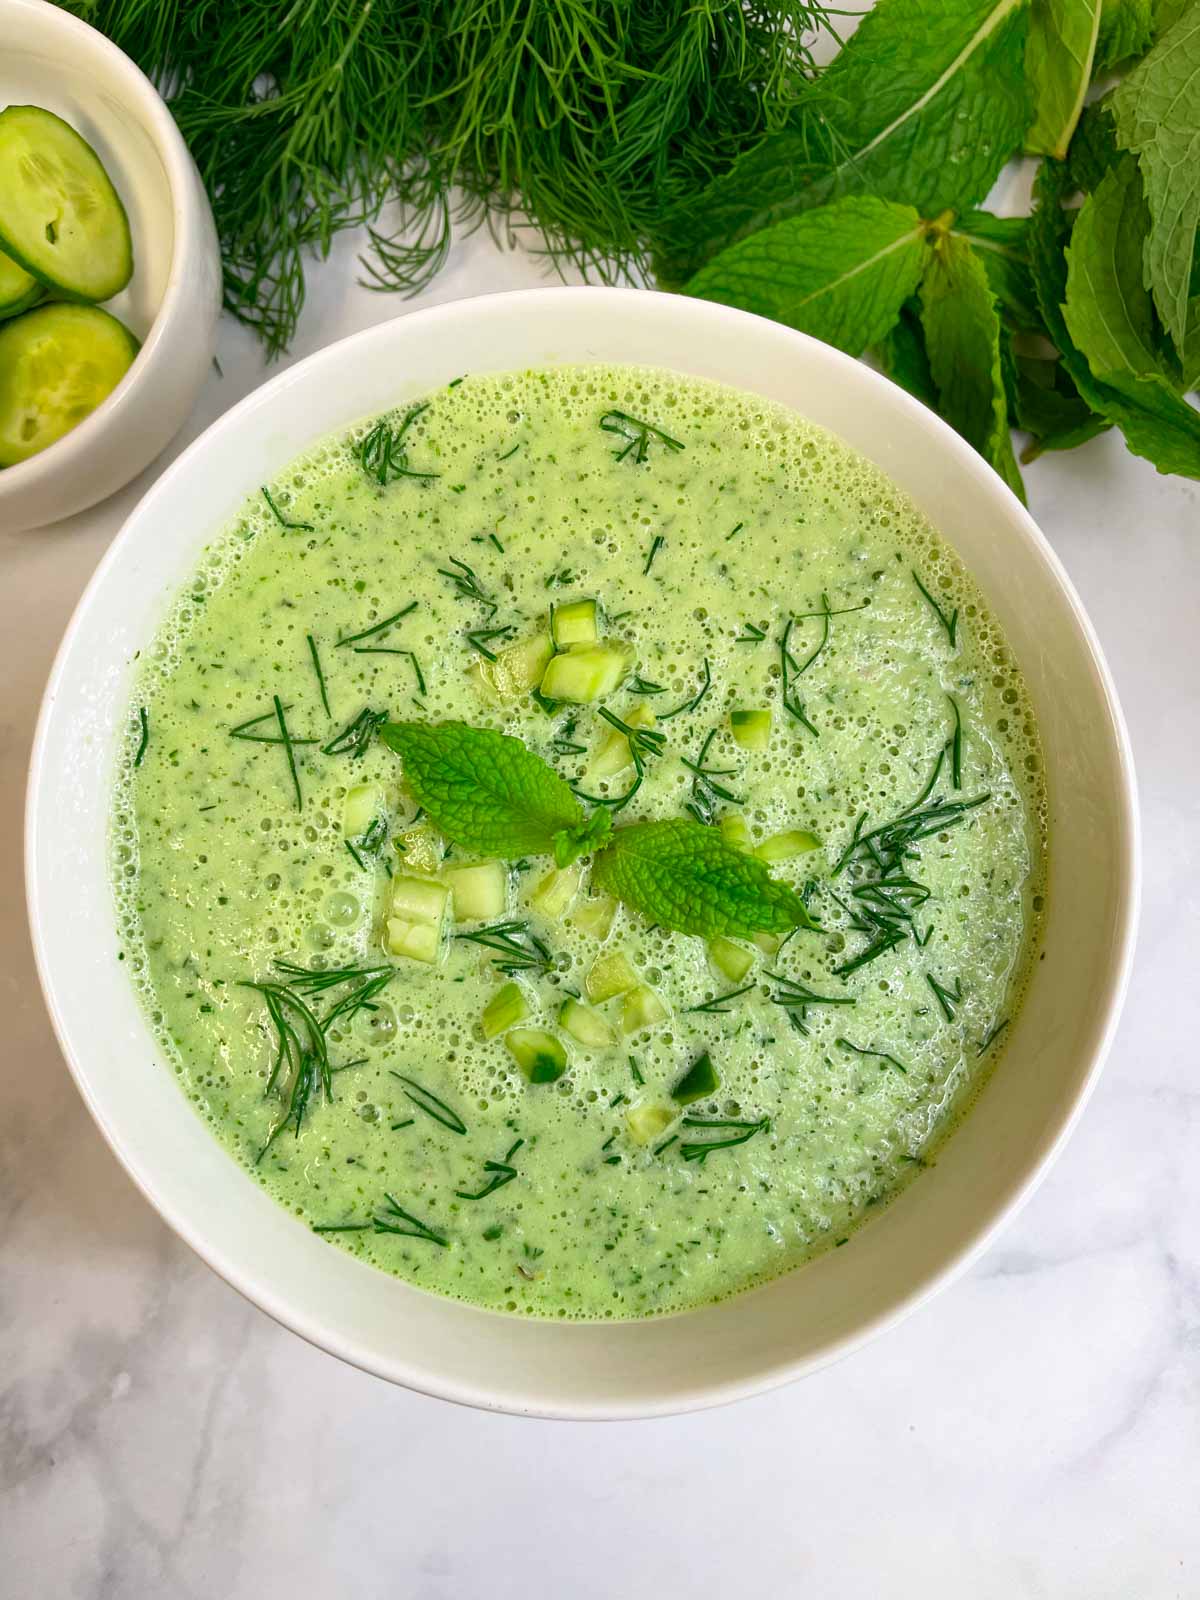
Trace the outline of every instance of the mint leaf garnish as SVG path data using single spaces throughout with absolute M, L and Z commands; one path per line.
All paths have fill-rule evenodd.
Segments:
M 684 282 L 722 247 L 784 218 L 851 194 L 870 194 L 914 207 L 927 218 L 982 202 L 1009 155 L 1020 145 L 1028 122 L 1028 94 L 1023 65 L 1028 7 L 1025 0 L 888 0 L 864 16 L 853 36 L 795 108 L 788 123 L 742 155 L 728 171 L 668 218 L 660 231 L 656 263 L 660 278 L 670 286 Z
M 966 241 L 946 235 L 933 248 L 920 291 L 922 321 L 931 372 L 938 391 L 940 413 L 985 457 L 1023 501 L 1024 489 L 1011 444 L 1001 361 L 1001 326 L 985 270 Z
M 1111 104 L 1120 144 L 1138 156 L 1152 226 L 1145 236 L 1145 277 L 1164 325 L 1182 356 L 1187 338 L 1190 285 L 1200 217 L 1200 6 L 1191 5 L 1112 95 Z
M 1093 64 L 1093 78 L 1109 73 L 1115 68 L 1139 58 L 1149 49 L 1153 39 L 1155 24 L 1155 0 L 1101 0 L 1099 30 Z M 1160 3 L 1157 8 L 1160 12 L 1164 9 Z
M 1063 159 L 1077 123 L 1091 78 L 1101 23 L 1102 0 L 1046 0 L 1032 8 L 1026 54 L 1026 70 L 1034 94 L 1035 118 L 1026 136 L 1026 151 L 1047 154 Z
M 673 930 L 706 938 L 719 936 L 750 937 L 759 932 L 781 934 L 797 927 L 812 929 L 816 927 L 803 901 L 791 888 L 771 878 L 763 861 L 728 844 L 717 830 L 686 819 L 633 824 L 615 831 L 608 845 L 597 855 L 592 868 L 592 886 L 617 897 L 654 922 Z
M 887 334 L 920 279 L 925 256 L 925 231 L 918 213 L 912 207 L 864 196 L 841 200 L 762 230 L 722 251 L 687 284 L 686 293 L 771 317 L 832 344 L 855 356 Z
M 920 325 L 919 306 L 915 299 L 903 306 L 899 319 L 876 348 L 875 354 L 887 376 L 933 410 L 937 409 L 937 393 L 930 370 L 924 335 Z
M 612 824 L 606 812 L 588 818 L 566 782 L 515 738 L 460 722 L 432 723 L 387 723 L 381 730 L 381 739 L 402 758 L 404 779 L 421 807 L 444 835 L 465 849 L 504 859 L 553 852 L 560 866 L 595 848 Z
M 1062 361 L 1018 354 L 1013 359 L 1011 372 L 1012 388 L 1012 407 L 1018 427 L 1032 435 L 1035 443 L 1022 453 L 1022 461 L 1027 463 L 1043 452 L 1073 448 L 1107 430 L 1112 424 L 1091 410 L 1080 395 Z
M 1044 333 L 1044 326 L 1029 265 L 1028 217 L 999 217 L 982 210 L 970 210 L 955 218 L 951 231 L 954 236 L 965 236 L 979 259 L 1006 326 L 1018 332 Z

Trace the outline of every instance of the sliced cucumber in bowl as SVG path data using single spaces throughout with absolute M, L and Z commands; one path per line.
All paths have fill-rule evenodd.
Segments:
M 44 294 L 44 286 L 7 256 L 0 253 L 0 320 L 14 316 L 37 304 Z
M 0 113 L 0 248 L 20 268 L 61 297 L 88 303 L 108 299 L 128 284 L 134 267 L 127 213 L 100 160 L 90 146 L 70 125 L 49 111 L 33 106 L 10 106 Z
M 15 466 L 50 446 L 84 420 L 118 385 L 138 354 L 138 341 L 118 319 L 94 306 L 52 303 L 0 324 L 0 468 Z

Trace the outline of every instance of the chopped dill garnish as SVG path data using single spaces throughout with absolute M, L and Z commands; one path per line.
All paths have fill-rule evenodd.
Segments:
M 376 1212 L 370 1222 L 347 1224 L 312 1224 L 312 1231 L 319 1233 L 329 1233 L 372 1230 L 378 1233 L 384 1233 L 419 1239 L 444 1247 L 448 1247 L 448 1240 L 402 1208 L 397 1200 L 390 1194 L 385 1194 L 385 1201 L 376 1208 Z
M 286 518 L 276 503 L 266 486 L 261 486 L 261 492 L 267 504 L 280 526 L 289 531 L 314 531 L 314 525 L 306 522 L 290 520 Z
M 894 1056 L 886 1052 L 860 1047 L 843 1037 L 839 1037 L 834 1041 L 838 1047 L 863 1057 L 875 1058 L 894 1067 L 902 1073 L 907 1075 L 907 1068 Z
M 312 634 L 307 634 L 306 638 L 314 671 L 317 679 L 322 705 L 327 716 L 331 715 L 326 682 L 322 668 L 316 643 Z
M 465 1135 L 467 1131 L 466 1125 L 452 1107 L 424 1087 L 414 1079 L 402 1073 L 389 1069 L 391 1075 L 406 1085 L 403 1092 L 413 1105 L 456 1135 Z
M 352 721 L 321 748 L 323 754 L 332 755 L 348 754 L 353 758 L 361 758 L 366 752 L 377 731 L 388 719 L 388 710 L 376 712 L 365 706 Z
M 956 790 L 962 790 L 962 726 L 960 709 L 954 695 L 947 695 L 954 717 L 954 726 L 951 743 L 952 786 Z
M 698 708 L 710 690 L 712 681 L 709 659 L 704 658 L 703 665 L 703 674 L 701 686 L 697 694 L 689 700 L 670 710 L 660 714 L 659 720 L 668 720 L 680 715 L 690 714 Z
M 673 1134 L 661 1144 L 654 1148 L 653 1155 L 657 1156 L 663 1153 L 673 1145 L 678 1142 L 679 1134 Z
M 357 644 L 361 640 L 379 635 L 418 608 L 415 599 L 400 610 L 377 623 L 354 634 L 340 638 L 336 642 L 336 648 Z
M 661 755 L 665 746 L 665 736 L 662 732 L 648 728 L 634 728 L 606 708 L 600 707 L 599 716 L 605 720 L 615 729 L 626 736 L 632 755 Z
M 628 1059 L 634 1081 L 640 1086 L 644 1086 L 644 1078 L 640 1069 L 634 1056 L 630 1055 Z
M 283 706 L 277 693 L 273 698 L 275 714 L 280 734 L 280 742 L 283 744 L 294 790 L 297 811 L 303 811 L 303 799 L 292 739 L 287 726 Z
M 510 458 L 521 448 L 521 443 L 519 442 L 511 447 L 508 451 L 496 458 L 499 461 L 504 461 Z
M 819 731 L 807 716 L 805 706 L 794 693 L 793 680 L 799 673 L 799 668 L 789 649 L 790 635 L 797 619 L 789 618 L 780 641 L 781 704 L 784 710 L 814 736 L 819 738 Z M 811 665 L 811 658 L 806 665 Z
M 547 971 L 554 961 L 549 948 L 535 935 L 530 933 L 526 923 L 519 921 L 506 921 L 469 932 L 457 933 L 453 937 L 482 946 L 493 953 L 493 961 L 498 970 L 509 976 L 522 972 Z
M 920 592 L 934 612 L 947 634 L 949 644 L 953 649 L 957 643 L 957 628 L 959 613 L 957 606 L 948 617 L 930 592 L 923 583 L 916 571 L 912 570 L 911 574 Z
M 735 638 L 735 644 L 757 643 L 766 638 L 766 631 L 752 623 L 744 624 L 745 632 Z
M 640 674 L 635 675 L 628 687 L 630 692 L 636 695 L 649 696 L 660 694 L 666 692 L 665 687 L 642 678 Z
M 712 769 L 705 765 L 708 752 L 717 733 L 714 729 L 709 731 L 703 743 L 698 759 L 694 762 L 685 757 L 681 757 L 682 764 L 694 774 L 691 789 L 692 799 L 685 803 L 685 807 L 698 822 L 707 825 L 712 823 L 715 813 L 717 799 L 735 805 L 744 805 L 744 798 L 736 795 L 715 780 L 724 777 L 734 775 L 735 769 Z
M 511 638 L 517 630 L 511 625 L 503 625 L 475 630 L 466 634 L 466 639 L 471 647 L 488 661 L 495 662 L 497 657 L 484 641 L 505 641 Z
M 140 731 L 139 741 L 134 755 L 132 764 L 135 769 L 141 766 L 149 741 L 149 731 L 148 716 L 145 707 L 138 707 L 138 720 Z
M 703 1003 L 684 1008 L 684 1014 L 702 1014 L 723 1015 L 728 1013 L 729 1003 L 755 988 L 756 984 L 752 982 L 741 987 L 717 996 Z
M 958 1006 L 963 1000 L 961 978 L 957 978 L 952 989 L 943 985 L 930 974 L 925 973 L 926 981 L 936 998 L 946 1021 L 950 1024 L 954 1022 Z
M 679 1148 L 684 1160 L 704 1162 L 712 1152 L 745 1143 L 759 1133 L 769 1131 L 771 1125 L 769 1118 L 765 1116 L 755 1121 L 729 1118 L 708 1118 L 685 1116 L 681 1123 L 682 1128 L 719 1132 L 729 1136 L 698 1141 L 684 1141 Z
M 477 1201 L 487 1197 L 516 1178 L 518 1174 L 515 1168 L 511 1164 L 511 1158 L 524 1143 L 524 1139 L 518 1139 L 509 1149 L 502 1161 L 486 1160 L 483 1164 L 484 1173 L 490 1175 L 483 1187 L 475 1192 L 455 1191 L 456 1197 L 470 1201 Z
M 726 542 L 731 541 L 745 526 L 745 522 L 738 522 L 726 537 Z
M 1009 1025 L 1009 1019 L 1005 1018 L 993 1026 L 984 1037 L 977 1050 L 977 1059 L 985 1054 Z
M 635 464 L 642 464 L 647 460 L 649 443 L 652 437 L 662 443 L 671 451 L 679 451 L 685 448 L 684 444 L 653 425 L 614 408 L 605 413 L 600 419 L 599 425 L 601 429 L 623 438 L 626 442 L 623 448 L 612 453 L 618 462 L 623 461 L 632 451 Z
M 355 453 L 364 472 L 382 487 L 401 478 L 432 479 L 439 477 L 440 473 L 415 471 L 409 467 L 405 441 L 407 433 L 415 422 L 429 407 L 429 402 L 424 402 L 408 410 L 399 426 L 395 428 L 385 421 L 378 422 L 357 445 Z
M 659 551 L 665 543 L 665 538 L 661 535 L 655 535 L 650 546 L 643 568 L 643 575 L 648 575 Z
M 450 567 L 457 569 L 455 572 L 444 568 L 437 569 L 439 574 L 452 582 L 458 597 L 480 603 L 488 609 L 489 617 L 496 613 L 497 605 L 482 588 L 476 574 L 471 567 L 457 558 L 449 557 Z
M 779 987 L 770 996 L 770 1001 L 790 1013 L 795 1012 L 799 1014 L 801 1021 L 806 1020 L 807 1009 L 811 1006 L 854 1006 L 857 1000 L 852 996 L 832 996 L 819 994 L 797 980 L 775 972 L 769 972 L 765 975 Z
M 229 730 L 229 737 L 249 742 L 256 742 L 268 744 L 278 744 L 283 742 L 276 734 L 256 733 L 248 731 L 264 723 L 276 720 L 273 709 L 245 721 Z M 296 747 L 317 744 L 319 740 L 292 736 L 289 741 Z M 285 712 L 291 709 L 290 705 L 284 707 Z

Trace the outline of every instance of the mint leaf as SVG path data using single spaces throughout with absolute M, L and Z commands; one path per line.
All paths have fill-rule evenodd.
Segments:
M 937 395 L 929 365 L 929 361 L 919 317 L 919 305 L 913 300 L 902 308 L 900 318 L 876 348 L 875 354 L 886 375 L 931 409 L 937 410 Z
M 855 355 L 881 338 L 896 321 L 902 304 L 915 290 L 923 268 L 925 230 L 915 209 L 862 195 L 845 199 L 767 227 L 721 252 L 686 284 L 686 293 L 776 319 Z
M 1034 93 L 1035 117 L 1026 137 L 1025 150 L 1064 158 L 1083 106 L 1084 97 L 1093 75 L 1093 64 L 1101 23 L 1101 0 L 1033 0 L 1026 54 L 1026 70 Z
M 1017 332 L 1043 333 L 1044 326 L 1029 265 L 1027 217 L 999 217 L 982 210 L 969 210 L 955 219 L 950 233 L 969 241 L 979 258 L 1006 325 Z
M 686 819 L 634 824 L 617 830 L 592 864 L 592 886 L 615 896 L 661 926 L 707 939 L 719 936 L 750 937 L 759 932 L 781 934 L 797 927 L 812 929 L 816 927 L 798 894 L 771 878 L 763 861 L 728 844 L 717 830 Z
M 1193 5 L 1166 33 L 1111 97 L 1119 142 L 1138 156 L 1152 225 L 1145 243 L 1145 278 L 1166 329 L 1182 356 L 1186 338 L 1190 281 L 1200 219 L 1200 5 Z
M 1118 66 L 1139 58 L 1149 49 L 1154 37 L 1154 14 L 1152 0 L 1103 0 L 1093 67 L 1093 77 L 1110 72 Z
M 462 848 L 502 859 L 553 852 L 560 866 L 595 847 L 612 825 L 607 811 L 585 818 L 580 802 L 563 779 L 515 738 L 460 722 L 432 723 L 386 723 L 379 733 L 383 741 L 402 758 L 404 779 L 419 804 L 441 832 Z
M 1109 96 L 1085 108 L 1071 143 L 1067 158 L 1072 188 L 1086 194 L 1092 193 L 1119 158 L 1120 154 L 1109 106 Z
M 1086 442 L 1109 428 L 1111 424 L 1091 410 L 1083 399 L 1061 360 L 1017 355 L 1013 359 L 1011 408 L 1019 428 L 1033 435 L 1033 444 L 1020 455 L 1022 463 L 1030 462 L 1043 452 L 1069 449 Z
M 1200 477 L 1200 416 L 1161 378 L 1137 378 L 1128 374 L 1118 382 L 1109 382 L 1094 373 L 1068 328 L 1062 305 L 1067 297 L 1067 261 L 1063 251 L 1072 233 L 1072 216 L 1062 208 L 1062 198 L 1072 192 L 1070 173 L 1065 165 L 1044 161 L 1036 183 L 1037 204 L 1031 225 L 1031 260 L 1039 301 L 1051 338 L 1058 348 L 1067 371 L 1090 408 L 1121 428 L 1130 451 L 1151 461 L 1160 471 Z M 1081 291 L 1077 287 L 1076 318 L 1084 316 Z M 1112 220 L 1105 211 L 1103 221 L 1110 227 Z
M 1063 309 L 1068 329 L 1096 377 L 1112 382 L 1124 377 L 1167 376 L 1155 348 L 1155 328 L 1152 301 L 1142 279 L 1142 244 L 1149 224 L 1137 164 L 1131 156 L 1125 156 L 1106 174 L 1079 212 L 1066 253 L 1068 266 L 1066 298 Z
M 914 206 L 927 218 L 981 202 L 1023 136 L 1028 120 L 1028 95 L 1023 69 L 1028 0 L 880 0 L 823 74 L 799 100 L 786 126 L 768 135 L 670 219 L 656 242 L 656 270 L 664 284 L 681 285 L 721 248 L 781 220 L 847 195 L 866 194 Z
M 942 237 L 932 251 L 920 289 L 921 316 L 932 376 L 938 392 L 940 413 L 991 464 L 1023 501 L 1024 488 L 1012 449 L 1001 360 L 1001 325 L 985 270 L 966 242 L 949 235 Z

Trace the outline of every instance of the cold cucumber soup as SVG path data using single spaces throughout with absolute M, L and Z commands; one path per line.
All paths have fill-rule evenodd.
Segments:
M 1000 1058 L 1037 945 L 1046 850 L 1038 735 L 1020 673 L 983 598 L 951 549 L 881 473 L 825 431 L 762 399 L 665 371 L 596 365 L 467 378 L 319 444 L 254 495 L 208 550 L 139 664 L 112 830 L 123 958 L 183 1087 L 224 1147 L 265 1190 L 329 1243 L 420 1287 L 508 1313 L 593 1320 L 677 1312 L 728 1296 L 836 1247 L 927 1165 Z

